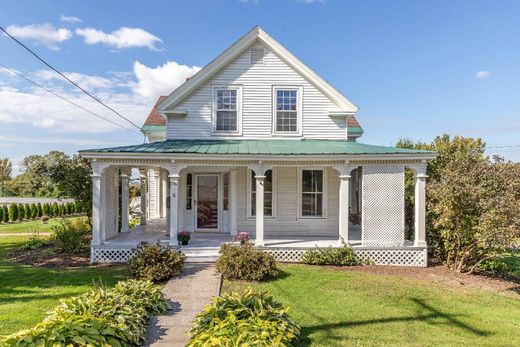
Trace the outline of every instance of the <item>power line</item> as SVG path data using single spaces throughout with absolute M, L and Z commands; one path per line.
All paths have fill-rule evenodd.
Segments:
M 24 48 L 44 64 L 51 69 L 57 73 L 77 88 L 90 97 L 114 113 L 128 122 L 141 131 L 142 129 L 137 125 L 126 117 L 121 114 L 109 106 L 104 103 L 96 97 L 87 91 L 70 79 L 65 75 L 61 72 L 48 63 L 36 53 L 9 33 L 0 25 L 0 29 L 9 37 Z
M 500 146 L 488 146 L 484 147 L 487 149 L 491 149 L 508 148 L 516 148 L 520 147 L 520 145 L 502 145 Z
M 132 132 L 140 136 L 143 135 L 138 132 L 117 123 L 111 120 L 91 111 L 76 103 L 62 96 L 40 84 L 36 82 L 21 74 L 15 70 L 8 67 L 0 63 L 0 67 L 1 67 L 7 70 L 28 82 L 36 86 L 57 97 L 92 115 L 115 125 L 121 128 Z

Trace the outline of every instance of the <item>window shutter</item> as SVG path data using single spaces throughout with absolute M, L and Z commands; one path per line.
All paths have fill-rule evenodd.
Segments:
M 264 64 L 264 54 L 265 56 L 264 49 L 261 47 L 252 47 L 251 50 L 251 63 L 252 65 L 259 64 Z

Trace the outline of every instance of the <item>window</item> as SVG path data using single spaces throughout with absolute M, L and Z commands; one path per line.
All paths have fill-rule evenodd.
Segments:
M 229 204 L 229 175 L 228 173 L 224 173 L 223 176 L 223 210 L 226 211 L 230 208 L 228 206 Z
M 299 107 L 298 102 L 298 89 L 275 89 L 275 132 L 280 133 L 299 133 L 299 122 L 298 111 Z
M 302 217 L 323 217 L 324 183 L 324 170 L 302 170 L 301 175 L 301 213 Z
M 186 210 L 191 210 L 192 208 L 192 191 L 193 187 L 192 182 L 192 174 L 190 173 L 187 174 L 186 189 Z
M 265 174 L 264 185 L 264 216 L 273 216 L 273 175 L 272 170 L 267 170 Z M 256 185 L 255 172 L 251 171 L 250 179 L 251 183 L 250 208 L 251 217 L 256 215 Z
M 216 89 L 216 121 L 215 130 L 225 132 L 234 132 L 238 131 L 238 124 L 237 91 L 236 89 Z

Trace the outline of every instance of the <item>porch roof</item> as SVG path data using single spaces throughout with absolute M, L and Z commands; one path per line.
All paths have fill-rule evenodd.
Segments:
M 142 144 L 118 147 L 83 150 L 79 153 L 93 152 L 94 153 L 175 153 L 198 154 L 228 154 L 273 155 L 319 155 L 323 154 L 332 155 L 337 154 L 348 155 L 393 154 L 435 154 L 432 151 L 409 149 L 365 144 L 361 143 L 342 140 L 293 139 L 246 140 L 225 139 L 219 140 L 210 140 L 194 139 L 192 140 L 168 140 Z

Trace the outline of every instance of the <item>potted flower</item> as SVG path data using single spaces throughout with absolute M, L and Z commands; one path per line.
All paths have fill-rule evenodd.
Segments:
M 239 241 L 242 244 L 244 244 L 249 241 L 249 233 L 245 232 L 239 232 L 238 235 L 235 236 L 235 241 Z
M 177 238 L 178 242 L 182 245 L 188 245 L 188 243 L 191 238 L 191 236 L 189 232 L 187 231 L 182 231 L 177 234 Z

